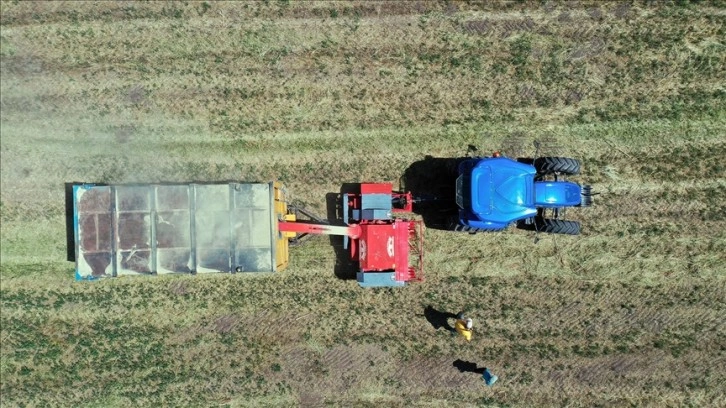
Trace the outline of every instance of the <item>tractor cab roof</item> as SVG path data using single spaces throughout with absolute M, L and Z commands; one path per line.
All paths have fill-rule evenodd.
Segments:
M 534 167 L 503 157 L 493 157 L 479 160 L 472 168 L 470 177 L 471 199 L 471 211 L 483 221 L 506 223 L 534 215 L 537 211 L 534 204 L 534 179 L 536 172 Z

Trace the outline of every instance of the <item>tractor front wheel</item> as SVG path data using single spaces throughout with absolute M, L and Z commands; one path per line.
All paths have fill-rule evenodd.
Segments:
M 534 160 L 533 164 L 536 169 L 537 173 L 544 175 L 558 173 L 556 174 L 575 175 L 580 173 L 580 162 L 575 159 L 564 157 L 541 157 Z
M 528 230 L 546 233 L 572 235 L 580 235 L 580 223 L 576 221 L 555 219 L 539 217 L 535 217 L 533 222 L 527 223 L 520 221 L 517 225 L 518 228 Z

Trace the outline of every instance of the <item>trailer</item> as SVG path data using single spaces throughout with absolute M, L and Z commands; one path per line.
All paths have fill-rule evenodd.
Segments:
M 341 195 L 342 219 L 329 221 L 318 217 L 302 221 L 301 216 L 311 214 L 303 208 L 290 206 L 283 183 L 226 182 L 222 183 L 172 183 L 111 185 L 74 183 L 67 199 L 72 205 L 73 260 L 77 281 L 132 275 L 239 273 L 258 273 L 282 271 L 289 265 L 290 245 L 308 234 L 341 235 L 351 261 L 357 264 L 356 279 L 361 287 L 404 286 L 409 282 L 421 280 L 423 275 L 423 222 L 398 215 L 410 212 L 413 201 L 410 194 L 394 192 L 390 183 L 362 183 L 357 185 L 357 191 Z

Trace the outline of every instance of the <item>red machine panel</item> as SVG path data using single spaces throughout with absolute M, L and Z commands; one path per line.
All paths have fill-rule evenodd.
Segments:
M 395 231 L 394 224 L 361 224 L 361 235 L 359 239 L 359 263 L 362 270 L 367 271 L 374 271 L 391 270 L 395 269 Z
M 385 194 L 392 195 L 392 183 L 364 183 L 360 185 L 360 190 L 361 194 Z

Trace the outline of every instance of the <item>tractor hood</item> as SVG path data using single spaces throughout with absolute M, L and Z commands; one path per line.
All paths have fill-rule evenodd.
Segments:
M 483 221 L 487 221 L 499 223 L 507 223 L 534 215 L 537 211 L 534 205 L 534 178 L 536 171 L 533 167 L 507 158 L 499 157 L 482 159 L 471 166 L 470 181 L 470 187 L 471 211 Z
M 558 207 L 575 206 L 581 204 L 581 189 L 578 184 L 566 181 L 542 181 L 540 182 L 535 182 L 535 205 L 539 207 L 552 208 Z

